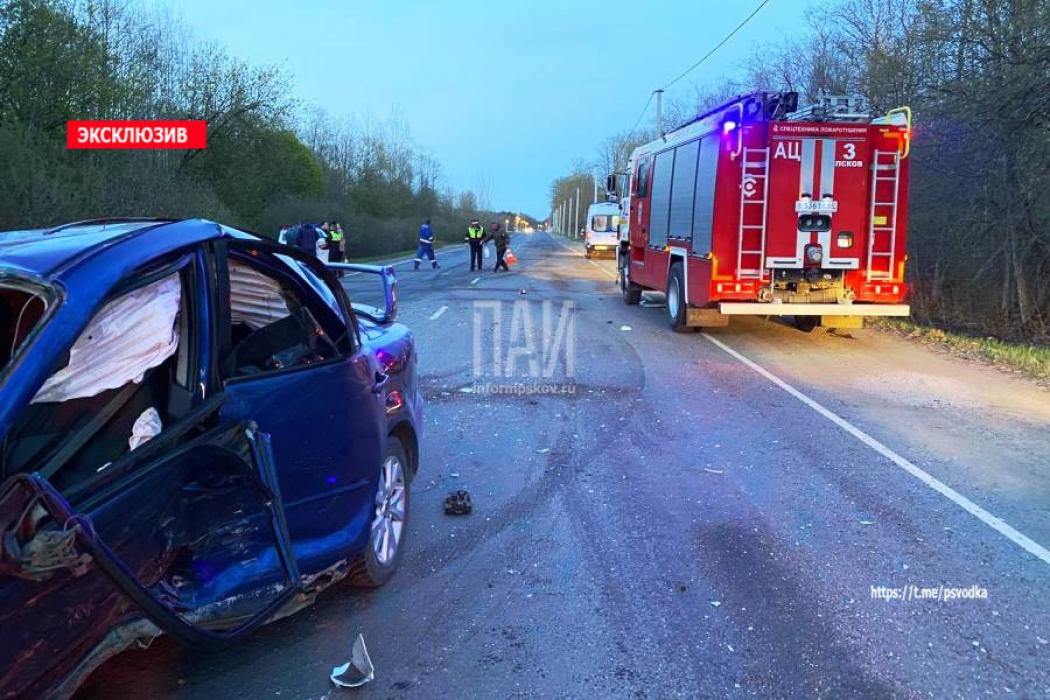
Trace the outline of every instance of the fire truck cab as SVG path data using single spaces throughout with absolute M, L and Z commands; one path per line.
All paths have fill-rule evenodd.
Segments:
M 865 316 L 908 316 L 904 277 L 908 171 L 911 125 L 910 109 L 901 107 L 878 119 L 866 114 L 857 98 L 828 98 L 799 110 L 797 92 L 759 92 L 737 97 L 632 152 L 626 175 L 610 176 L 608 185 L 617 192 L 627 231 L 621 233 L 617 254 L 619 284 L 626 304 L 637 304 L 643 290 L 666 291 L 669 320 L 673 329 L 726 325 L 732 315 L 792 316 L 800 328 L 808 331 L 820 324 L 842 328 L 860 327 Z

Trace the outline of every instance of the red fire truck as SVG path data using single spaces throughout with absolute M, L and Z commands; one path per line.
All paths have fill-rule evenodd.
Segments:
M 618 193 L 627 231 L 621 235 L 617 258 L 620 289 L 626 304 L 637 304 L 643 290 L 666 291 L 669 320 L 673 329 L 727 325 L 730 315 L 791 315 L 800 329 L 808 331 L 821 324 L 841 328 L 859 328 L 865 316 L 906 316 L 904 271 L 911 109 L 895 109 L 880 119 L 865 114 L 857 98 L 825 98 L 800 110 L 797 92 L 761 92 L 741 96 L 634 150 L 626 174 L 610 176 L 609 189 Z

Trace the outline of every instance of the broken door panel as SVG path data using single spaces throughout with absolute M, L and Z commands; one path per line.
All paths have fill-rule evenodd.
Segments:
M 299 578 L 289 543 L 267 437 L 258 433 L 252 423 L 233 423 L 214 430 L 143 463 L 113 464 L 123 476 L 84 498 L 74 509 L 40 474 L 21 474 L 11 477 L 0 489 L 0 640 L 0 686 L 8 697 L 41 694 L 89 657 L 111 628 L 145 616 L 159 628 L 193 644 L 220 645 L 234 640 L 268 619 L 299 589 Z

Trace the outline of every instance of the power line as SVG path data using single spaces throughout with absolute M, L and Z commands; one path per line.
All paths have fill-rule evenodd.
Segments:
M 762 0 L 759 5 L 716 45 L 697 61 L 682 73 L 662 87 L 661 90 L 666 90 L 689 74 L 709 58 L 723 46 L 751 20 L 765 6 L 772 0 Z M 652 102 L 655 91 L 650 94 L 650 96 L 629 133 L 628 139 L 633 136 Z
M 713 48 L 686 70 L 661 88 L 665 90 L 683 78 L 699 66 L 724 45 L 758 13 L 765 6 L 772 0 L 763 0 L 756 8 Z
M 638 117 L 634 125 L 630 131 L 628 137 L 629 140 L 633 136 L 646 113 L 652 101 L 655 92 L 649 94 L 649 98 Z

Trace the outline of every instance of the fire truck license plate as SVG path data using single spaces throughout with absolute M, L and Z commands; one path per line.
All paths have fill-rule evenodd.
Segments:
M 815 201 L 798 201 L 795 205 L 795 209 L 797 213 L 807 212 L 808 213 L 835 213 L 837 210 L 837 202 L 833 201 L 813 200 Z

